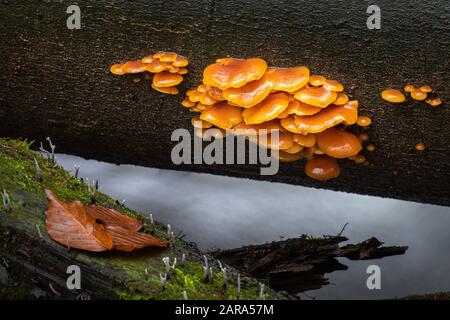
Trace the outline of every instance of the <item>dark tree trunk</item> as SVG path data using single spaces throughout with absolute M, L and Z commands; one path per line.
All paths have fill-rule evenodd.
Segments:
M 130 163 L 153 167 L 203 172 L 259 179 L 446 205 L 450 205 L 450 167 L 448 145 L 450 138 L 449 121 L 450 71 L 450 3 L 446 1 L 377 1 L 382 11 L 382 30 L 371 31 L 366 28 L 366 10 L 369 3 L 358 1 L 213 1 L 151 1 L 147 0 L 127 1 L 99 0 L 81 2 L 82 30 L 66 29 L 67 8 L 74 1 L 0 1 L 0 135 L 41 140 L 50 135 L 60 151 L 118 163 Z M 159 50 L 177 51 L 191 60 L 190 72 L 182 86 L 183 90 L 199 83 L 203 68 L 217 58 L 225 56 L 248 57 L 259 56 L 276 66 L 306 65 L 314 72 L 341 81 L 360 102 L 360 113 L 372 117 L 374 122 L 368 132 L 376 151 L 367 155 L 374 166 L 364 167 L 345 162 L 341 178 L 326 183 L 312 181 L 303 175 L 303 162 L 283 164 L 278 175 L 261 177 L 256 166 L 228 166 L 220 165 L 174 166 L 170 159 L 172 131 L 177 128 L 189 128 L 192 115 L 179 105 L 184 95 L 166 96 L 151 90 L 147 80 L 134 85 L 130 77 L 117 77 L 109 73 L 109 65 L 128 59 L 135 59 Z M 379 92 L 386 87 L 400 88 L 407 83 L 431 85 L 445 103 L 436 109 L 420 102 L 409 102 L 403 105 L 393 105 L 382 101 Z M 428 145 L 427 151 L 420 153 L 413 148 L 418 141 Z

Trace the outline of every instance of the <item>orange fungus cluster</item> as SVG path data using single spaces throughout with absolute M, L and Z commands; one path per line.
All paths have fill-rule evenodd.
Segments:
M 183 81 L 183 75 L 188 72 L 187 67 L 189 63 L 188 59 L 173 52 L 166 52 L 160 51 L 152 55 L 144 57 L 140 60 L 128 61 L 122 64 L 115 64 L 111 66 L 110 71 L 116 75 L 146 73 L 145 79 L 150 79 L 149 74 L 155 74 L 152 83 L 152 88 L 160 92 L 168 94 L 178 94 L 178 90 L 176 86 Z
M 415 86 L 411 84 L 407 84 L 404 88 L 405 92 L 410 94 L 410 97 L 414 100 L 423 101 L 431 106 L 435 107 L 441 105 L 442 103 L 441 99 L 437 97 L 432 88 L 428 85 L 423 85 L 419 87 L 415 87 Z M 383 99 L 389 102 L 394 103 L 401 103 L 406 101 L 406 97 L 401 91 L 393 89 L 387 89 L 382 91 L 381 95 Z
M 279 161 L 290 162 L 306 158 L 305 174 L 314 179 L 323 181 L 338 177 L 341 171 L 337 159 L 358 159 L 357 163 L 366 162 L 365 157 L 358 154 L 362 149 L 361 139 L 344 129 L 348 126 L 356 124 L 364 127 L 370 125 L 371 119 L 364 116 L 358 116 L 358 100 L 351 100 L 344 92 L 344 86 L 338 82 L 319 75 L 310 75 L 310 70 L 306 67 L 277 68 L 268 66 L 264 60 L 259 58 L 242 59 L 230 58 L 223 58 L 206 67 L 203 74 L 203 83 L 196 88 L 187 92 L 187 96 L 181 104 L 191 111 L 201 113 L 191 121 L 194 126 L 201 129 L 199 136 L 211 138 L 207 131 L 214 128 L 214 137 L 223 137 L 228 134 L 245 135 L 247 139 L 270 149 L 277 149 Z M 279 140 L 275 142 L 269 138 L 263 140 L 260 133 L 279 132 Z

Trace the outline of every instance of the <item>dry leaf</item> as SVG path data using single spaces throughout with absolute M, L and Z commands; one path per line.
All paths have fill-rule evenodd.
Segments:
M 51 191 L 45 190 L 49 202 L 46 214 L 46 223 L 47 231 L 50 237 L 57 242 L 65 246 L 72 248 L 82 249 L 90 251 L 99 252 L 112 249 L 113 245 L 112 236 L 105 231 L 103 225 L 97 223 L 95 218 L 87 214 L 82 203 L 77 201 L 67 203 L 58 199 Z
M 139 231 L 142 227 L 142 222 L 136 219 L 122 214 L 116 210 L 95 205 L 91 205 L 89 206 L 85 206 L 86 212 L 96 219 L 100 220 L 103 224 L 108 225 L 119 225 L 127 229 L 134 231 Z
M 86 206 L 79 201 L 67 202 L 60 200 L 49 190 L 45 190 L 49 202 L 46 221 L 47 231 L 52 239 L 61 244 L 74 248 L 92 251 L 118 250 L 128 252 L 150 246 L 164 247 L 167 246 L 167 241 L 161 240 L 150 235 L 138 232 L 142 225 L 140 221 L 131 217 L 122 214 L 115 210 L 95 205 Z

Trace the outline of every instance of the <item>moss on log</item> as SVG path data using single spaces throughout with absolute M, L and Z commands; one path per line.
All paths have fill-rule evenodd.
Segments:
M 227 287 L 224 286 L 224 278 L 215 260 L 209 259 L 214 271 L 214 281 L 206 283 L 203 280 L 203 254 L 192 245 L 177 238 L 174 244 L 166 249 L 148 248 L 128 254 L 112 252 L 100 253 L 91 253 L 67 248 L 56 243 L 47 236 L 45 225 L 45 213 L 47 202 L 43 189 L 48 188 L 65 200 L 80 200 L 89 204 L 91 196 L 86 185 L 59 167 L 53 168 L 49 160 L 43 158 L 37 153 L 29 150 L 29 143 L 21 141 L 0 139 L 0 189 L 7 192 L 11 201 L 10 209 L 6 213 L 0 202 L 0 298 L 12 299 L 19 298 L 73 299 L 77 298 L 106 299 L 183 299 L 183 291 L 187 292 L 189 299 L 237 299 L 236 282 L 237 270 L 229 266 Z M 166 238 L 167 230 L 157 222 L 152 225 L 148 220 L 148 216 L 130 210 L 104 194 L 99 193 L 96 197 L 97 204 L 117 209 L 121 212 L 135 217 L 146 223 L 144 230 L 162 238 Z M 256 299 L 259 295 L 259 285 L 255 278 L 244 276 L 240 299 Z M 66 284 L 68 276 L 66 268 L 71 265 L 78 265 L 81 270 L 81 290 L 68 290 Z M 162 258 L 168 256 L 172 262 L 177 257 L 178 263 L 164 291 L 159 275 L 165 273 Z M 268 298 L 280 299 L 286 297 L 270 289 L 266 293 Z M 42 171 L 42 182 L 38 177 L 34 159 L 35 157 Z M 186 254 L 186 261 L 181 263 L 182 253 Z

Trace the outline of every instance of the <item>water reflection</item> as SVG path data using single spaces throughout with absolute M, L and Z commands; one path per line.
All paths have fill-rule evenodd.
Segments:
M 350 268 L 346 271 L 338 271 L 328 275 L 331 285 L 307 293 L 321 299 L 334 298 L 388 298 L 410 294 L 450 290 L 450 279 L 447 274 L 450 269 L 450 254 L 447 247 L 450 243 L 450 208 L 368 196 L 364 196 L 260 181 L 146 168 L 126 165 L 120 166 L 64 155 L 58 155 L 59 164 L 72 171 L 75 163 L 81 165 L 80 176 L 100 180 L 100 190 L 119 200 L 126 199 L 127 206 L 136 210 L 153 213 L 154 217 L 164 223 L 169 223 L 177 230 L 182 230 L 187 235 L 186 240 L 194 241 L 204 250 L 212 247 L 227 248 L 276 240 L 281 236 L 294 237 L 304 233 L 316 236 L 338 233 L 345 223 L 350 222 L 344 233 L 353 244 L 374 236 L 390 245 L 405 245 L 410 247 L 405 255 L 370 261 L 350 261 L 342 257 L 339 261 Z M 366 267 L 371 264 L 380 265 L 382 272 L 382 290 L 368 290 L 366 286 Z

